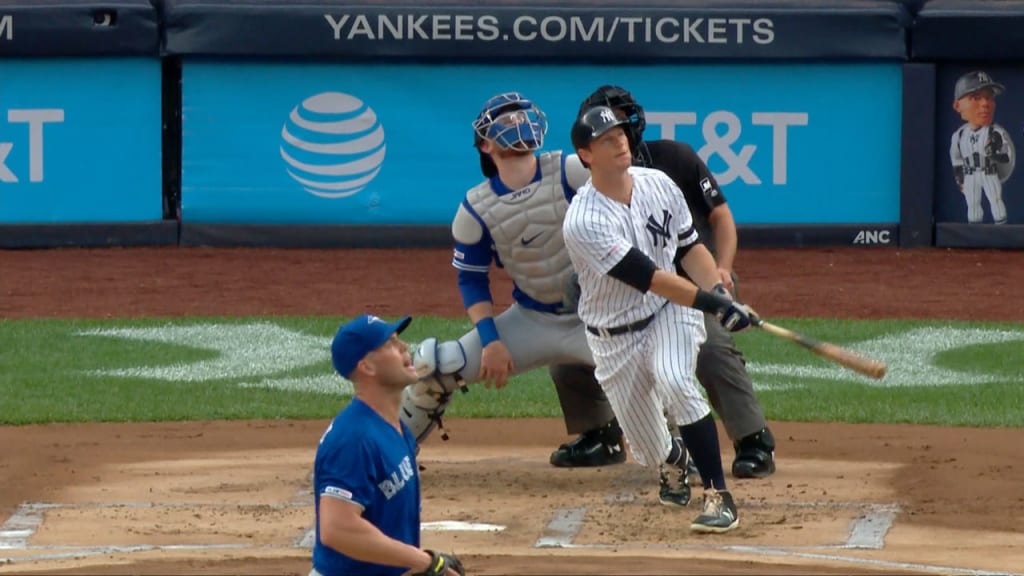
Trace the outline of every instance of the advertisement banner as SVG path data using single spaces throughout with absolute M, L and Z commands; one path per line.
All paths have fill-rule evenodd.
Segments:
M 471 125 L 484 101 L 495 94 L 517 90 L 540 104 L 550 123 L 545 149 L 570 149 L 569 132 L 580 102 L 602 83 L 618 84 L 631 90 L 647 111 L 647 139 L 677 139 L 690 143 L 715 173 L 740 224 L 896 223 L 899 218 L 901 64 L 819 64 L 648 66 L 460 66 L 185 62 L 183 69 L 182 220 L 186 222 L 253 224 L 448 224 L 467 189 L 482 181 Z
M 160 62 L 155 59 L 78 59 L 0 60 L 0 163 L 0 223 L 17 224 L 48 223 L 136 222 L 162 219 Z
M 1024 150 L 1024 65 L 974 64 L 939 65 L 937 73 L 936 171 L 935 219 L 937 223 L 959 223 L 982 226 L 1024 224 L 1024 175 L 1018 155 Z M 1024 237 L 1020 237 L 1019 244 L 1024 246 Z
M 621 61 L 636 58 L 682 61 L 701 59 L 861 58 L 906 60 L 907 54 L 906 35 L 912 21 L 907 5 L 890 0 L 770 0 L 708 3 L 700 0 L 606 2 L 567 0 L 546 5 L 488 2 L 454 5 L 450 2 L 414 0 L 347 4 L 329 0 L 311 0 L 299 3 L 286 0 L 255 0 L 227 4 L 222 0 L 164 0 L 165 51 L 177 55 L 346 57 L 482 60 L 511 58 L 566 61 L 597 58 Z

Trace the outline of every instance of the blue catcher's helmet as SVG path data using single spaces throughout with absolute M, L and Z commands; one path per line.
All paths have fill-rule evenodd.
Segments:
M 541 148 L 548 126 L 546 115 L 538 106 L 517 92 L 511 92 L 495 96 L 487 101 L 473 124 L 476 145 L 483 139 L 493 140 L 503 149 L 519 151 L 531 151 Z

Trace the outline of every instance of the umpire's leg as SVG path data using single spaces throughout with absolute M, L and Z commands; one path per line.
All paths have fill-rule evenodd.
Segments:
M 599 466 L 624 462 L 626 457 L 622 442 L 622 432 L 616 421 L 610 404 L 594 374 L 594 367 L 582 364 L 558 364 L 549 366 L 549 373 L 554 383 L 569 434 L 579 434 L 578 438 L 562 446 L 551 454 L 551 464 L 562 467 Z
M 707 392 L 710 402 L 720 417 L 737 453 L 733 466 L 733 474 L 739 477 L 764 477 L 774 472 L 774 439 L 768 429 L 763 410 L 754 392 L 752 381 L 745 367 L 745 361 L 732 336 L 713 315 L 705 314 L 707 339 L 699 351 L 696 371 L 698 379 Z

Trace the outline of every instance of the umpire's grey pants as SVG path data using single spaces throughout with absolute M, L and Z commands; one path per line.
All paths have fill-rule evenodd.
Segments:
M 736 348 L 732 334 L 725 329 L 714 315 L 704 313 L 707 338 L 699 351 L 696 370 L 698 380 L 705 389 L 712 406 L 721 419 L 729 437 L 734 442 L 759 431 L 767 425 L 763 410 L 754 392 L 752 380 L 745 367 L 745 360 L 741 352 Z

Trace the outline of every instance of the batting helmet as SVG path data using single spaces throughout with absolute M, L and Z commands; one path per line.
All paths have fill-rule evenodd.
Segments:
M 576 120 L 572 127 L 571 138 L 572 144 L 576 149 L 585 148 L 592 142 L 613 128 L 619 126 L 627 126 L 629 121 L 618 116 L 613 109 L 607 106 L 596 106 L 584 111 Z
M 642 140 L 642 136 L 646 126 L 646 120 L 644 110 L 637 102 L 631 93 L 622 87 L 613 85 L 602 85 L 583 101 L 578 112 L 580 115 L 586 110 L 595 106 L 607 106 L 624 114 L 630 123 L 628 133 L 633 148 Z

